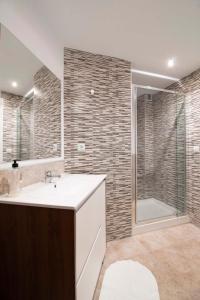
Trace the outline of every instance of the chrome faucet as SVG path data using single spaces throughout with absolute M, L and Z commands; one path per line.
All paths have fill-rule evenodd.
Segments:
M 45 172 L 45 182 L 48 183 L 54 183 L 53 179 L 58 178 L 59 178 L 62 176 L 54 173 L 53 174 L 51 170 L 49 170 Z

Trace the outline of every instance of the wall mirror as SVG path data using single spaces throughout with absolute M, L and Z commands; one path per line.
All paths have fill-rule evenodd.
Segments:
M 15 159 L 20 160 L 28 160 L 61 157 L 61 81 L 44 65 L 4 26 L 0 24 L 0 163 L 10 162 Z

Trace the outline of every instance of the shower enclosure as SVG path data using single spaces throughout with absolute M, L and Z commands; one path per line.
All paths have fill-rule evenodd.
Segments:
M 31 97 L 28 99 L 24 98 L 24 100 L 17 109 L 17 159 L 22 160 L 28 160 L 32 158 L 33 156 L 33 151 L 34 147 L 33 146 L 34 132 L 33 127 L 34 129 L 34 121 L 33 102 L 33 98 Z
M 135 217 L 136 223 L 145 223 L 161 219 L 167 219 L 173 217 L 185 215 L 186 166 L 185 121 L 185 98 L 183 94 L 171 91 L 154 89 L 148 87 L 134 86 L 134 99 L 133 101 L 134 121 L 136 129 L 136 136 L 134 138 L 136 142 L 134 146 L 136 155 L 135 158 L 136 180 L 135 193 L 136 202 Z

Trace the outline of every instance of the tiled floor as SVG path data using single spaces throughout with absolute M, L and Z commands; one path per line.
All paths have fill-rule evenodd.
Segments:
M 186 224 L 139 235 L 133 237 L 111 242 L 107 246 L 107 251 L 95 294 L 94 299 L 98 300 L 102 281 L 105 270 L 110 264 L 118 260 L 131 259 L 138 261 L 150 269 L 153 273 L 157 280 L 161 300 L 200 300 L 200 229 L 191 224 Z

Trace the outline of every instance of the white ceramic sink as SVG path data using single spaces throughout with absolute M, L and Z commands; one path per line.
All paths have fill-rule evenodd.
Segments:
M 106 177 L 105 175 L 95 175 L 63 174 L 60 178 L 55 180 L 56 183 L 48 183 L 40 182 L 26 187 L 21 190 L 17 195 L 13 196 L 4 196 L 0 197 L 0 203 L 5 203 L 26 205 L 51 207 L 72 209 L 77 210 L 94 191 L 101 183 Z

